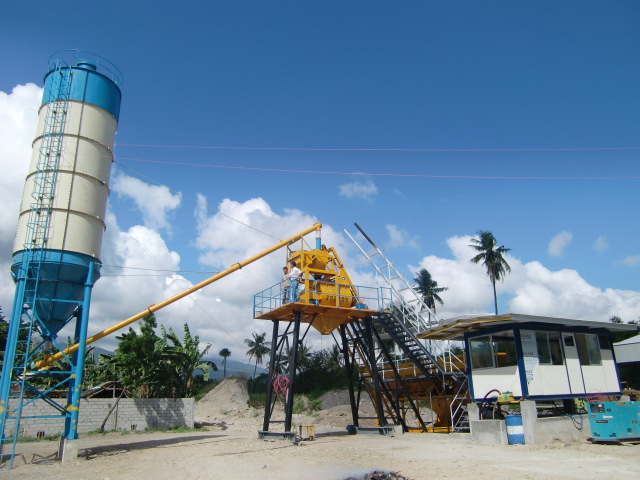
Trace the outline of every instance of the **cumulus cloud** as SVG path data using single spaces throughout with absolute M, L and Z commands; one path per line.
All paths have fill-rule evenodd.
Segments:
M 560 317 L 600 321 L 606 321 L 611 315 L 618 315 L 624 318 L 635 318 L 640 307 L 640 292 L 626 290 L 602 289 L 589 284 L 577 271 L 570 269 L 553 271 L 545 267 L 538 261 L 523 263 L 515 257 L 508 255 L 504 256 L 511 267 L 511 273 L 505 277 L 504 281 L 497 284 L 498 295 L 509 312 L 514 313 Z M 449 289 L 440 295 L 446 304 L 438 309 L 438 317 L 445 318 L 466 314 L 493 312 L 493 290 L 483 268 L 468 261 L 475 254 L 468 246 L 470 237 L 464 237 L 452 237 L 446 241 L 454 258 L 448 259 L 431 256 L 425 257 L 417 268 L 427 268 L 439 285 Z M 504 306 L 500 311 L 504 313 Z
M 15 86 L 10 94 L 0 91 L 0 165 L 2 165 L 2 175 L 0 175 L 0 224 L 4 228 L 0 228 L 0 247 L 4 251 L 11 246 L 13 241 L 24 180 L 27 173 L 31 155 L 31 145 L 36 133 L 37 123 L 37 113 L 42 97 L 42 89 L 33 84 Z
M 373 203 L 374 197 L 378 194 L 378 189 L 374 182 L 370 180 L 365 181 L 357 181 L 339 186 L 339 191 L 340 195 L 349 198 L 357 198 L 366 200 Z
M 294 209 L 286 210 L 282 213 L 275 213 L 263 198 L 254 198 L 241 203 L 227 198 L 221 201 L 216 210 L 212 212 L 208 207 L 206 198 L 200 194 L 198 198 L 198 206 L 195 212 L 198 224 L 198 234 L 196 238 L 196 247 L 201 251 L 200 262 L 216 269 L 226 268 L 255 254 L 317 223 L 319 219 Z M 237 287 L 227 292 L 227 298 L 246 297 L 246 291 L 258 291 L 279 281 L 281 270 L 287 260 L 287 248 L 282 250 L 244 268 L 227 281 Z M 322 242 L 340 249 L 345 243 L 345 239 L 326 224 L 322 230 Z M 315 239 L 311 234 L 304 244 L 299 241 L 289 247 L 293 251 L 304 248 L 315 248 Z
M 172 194 L 169 188 L 165 186 L 153 185 L 148 184 L 138 179 L 126 175 L 122 173 L 119 173 L 114 176 L 111 183 L 113 191 L 119 196 L 127 198 L 133 201 L 138 210 L 141 212 L 144 224 L 150 228 L 160 230 L 170 230 L 170 225 L 168 219 L 169 214 L 179 207 L 181 200 L 181 193 Z
M 601 236 L 599 236 L 594 242 L 593 247 L 596 252 L 601 253 L 607 250 L 608 248 L 608 244 L 605 237 Z
M 31 155 L 31 145 L 36 133 L 37 123 L 37 113 L 42 97 L 42 88 L 32 84 L 16 86 L 11 93 L 0 92 L 0 163 L 2 170 L 0 177 L 0 242 L 0 271 L 2 275 L 0 283 L 0 303 L 4 308 L 4 313 L 8 315 L 14 292 L 13 283 L 8 274 L 21 197 L 25 178 L 27 173 Z
M 562 231 L 553 237 L 549 243 L 548 248 L 548 254 L 554 257 L 559 257 L 563 255 L 565 248 L 573 241 L 573 236 L 570 232 L 566 231 Z
M 385 227 L 389 235 L 389 240 L 387 244 L 388 248 L 408 247 L 413 248 L 418 248 L 418 243 L 416 237 L 412 237 L 406 230 L 402 229 L 395 225 L 391 224 L 387 224 Z
M 489 280 L 486 275 L 483 268 L 470 262 L 475 253 L 470 246 L 472 236 L 456 236 L 448 239 L 447 244 L 453 255 L 452 259 L 433 256 L 424 257 L 418 267 L 412 268 L 413 272 L 425 267 L 431 274 L 433 279 L 437 282 L 439 287 L 445 287 L 449 289 L 439 294 L 445 304 L 439 308 L 437 313 L 439 318 L 443 318 L 472 313 L 484 313 L 492 311 L 493 290 Z

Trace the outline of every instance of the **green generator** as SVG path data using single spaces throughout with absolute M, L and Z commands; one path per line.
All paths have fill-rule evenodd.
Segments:
M 608 401 L 606 402 L 589 403 L 589 417 L 592 436 L 591 441 L 595 443 L 617 443 L 625 441 L 633 441 L 640 440 L 640 401 Z

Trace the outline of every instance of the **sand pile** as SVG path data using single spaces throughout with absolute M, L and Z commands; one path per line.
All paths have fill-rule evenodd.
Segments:
M 324 393 L 319 399 L 321 404 L 322 410 L 313 415 L 313 423 L 339 429 L 343 429 L 348 425 L 353 423 L 353 419 L 350 404 L 349 395 L 347 390 L 342 390 Z M 375 411 L 369 397 L 365 395 L 361 397 L 359 410 L 361 418 L 361 425 L 366 426 L 373 425 L 375 420 L 362 417 L 375 417 Z
M 248 406 L 249 397 L 248 390 L 248 383 L 246 379 L 234 377 L 227 377 L 218 385 L 200 400 L 195 405 L 194 417 L 196 422 L 218 423 L 223 422 L 227 422 L 233 418 L 255 417 L 256 410 Z

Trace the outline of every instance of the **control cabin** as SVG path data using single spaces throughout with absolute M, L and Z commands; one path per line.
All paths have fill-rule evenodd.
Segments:
M 499 393 L 512 392 L 514 396 L 533 400 L 583 398 L 589 395 L 620 395 L 621 389 L 610 332 L 614 330 L 631 330 L 635 326 L 591 321 L 516 314 L 467 316 L 442 321 L 416 336 L 423 339 L 464 341 L 467 373 L 469 380 L 470 399 L 480 402 L 484 397 L 495 398 Z

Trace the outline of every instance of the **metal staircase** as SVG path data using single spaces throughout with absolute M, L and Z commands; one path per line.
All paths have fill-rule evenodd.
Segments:
M 373 318 L 375 324 L 379 325 L 384 334 L 380 336 L 380 345 L 387 339 L 391 340 L 406 358 L 402 361 L 412 364 L 415 368 L 415 374 L 399 375 L 402 390 L 408 392 L 405 402 L 417 403 L 419 399 L 430 398 L 433 394 L 443 397 L 448 405 L 448 414 L 450 422 L 450 431 L 468 431 L 468 420 L 466 420 L 466 404 L 468 397 L 468 381 L 465 371 L 464 360 L 454 354 L 446 343 L 440 341 L 420 340 L 415 336 L 438 321 L 434 312 L 427 306 L 421 296 L 360 227 L 356 224 L 359 231 L 374 249 L 374 254 L 368 254 L 345 229 L 345 233 L 375 269 L 377 274 L 393 291 L 393 300 L 386 310 Z M 392 378 L 397 377 L 392 362 L 379 362 L 378 369 L 393 371 Z M 425 426 L 420 418 L 420 427 Z M 383 358 L 381 353 L 377 358 Z
M 383 313 L 373 318 L 380 325 L 411 362 L 413 362 L 423 373 L 425 377 L 431 377 L 439 373 L 444 374 L 446 373 L 443 366 L 438 363 L 436 359 L 429 351 L 414 335 L 409 328 L 392 313 Z
M 54 381 L 53 385 L 44 392 L 31 385 L 31 381 L 40 375 L 32 366 L 35 355 L 44 353 L 44 349 L 55 343 L 55 336 L 49 335 L 46 325 L 39 321 L 35 313 L 37 302 L 52 299 L 39 297 L 40 276 L 42 263 L 47 260 L 47 245 L 52 207 L 54 198 L 56 177 L 63 146 L 63 136 L 71 87 L 71 70 L 58 65 L 59 76 L 54 100 L 48 102 L 33 183 L 26 237 L 23 246 L 24 252 L 16 280 L 17 285 L 2 372 L 2 395 L 0 399 L 0 417 L 2 428 L 0 434 L 0 469 L 12 469 L 16 445 L 20 432 L 20 421 L 23 416 L 23 408 L 37 398 L 46 399 L 46 393 L 65 381 Z M 32 343 L 34 333 L 38 333 L 45 340 L 34 347 Z M 56 403 L 49 402 L 60 414 L 64 412 Z M 68 377 L 69 371 L 58 374 Z M 3 451 L 10 444 L 10 452 Z
M 360 373 L 360 379 L 372 399 L 375 393 L 371 387 L 373 375 L 376 375 L 383 406 L 386 425 L 402 425 L 404 431 L 409 431 L 411 427 L 407 420 L 407 414 L 412 413 L 419 426 L 424 432 L 428 429 L 421 416 L 418 403 L 414 401 L 401 374 L 394 364 L 394 359 L 391 352 L 387 349 L 380 333 L 375 327 L 376 322 L 373 318 L 369 327 L 359 322 L 354 322 L 350 326 L 352 337 L 361 348 L 368 344 L 367 350 L 373 349 L 372 353 L 355 357 Z M 364 340 L 370 335 L 372 339 L 365 343 Z M 367 328 L 371 329 L 371 333 L 367 334 Z

